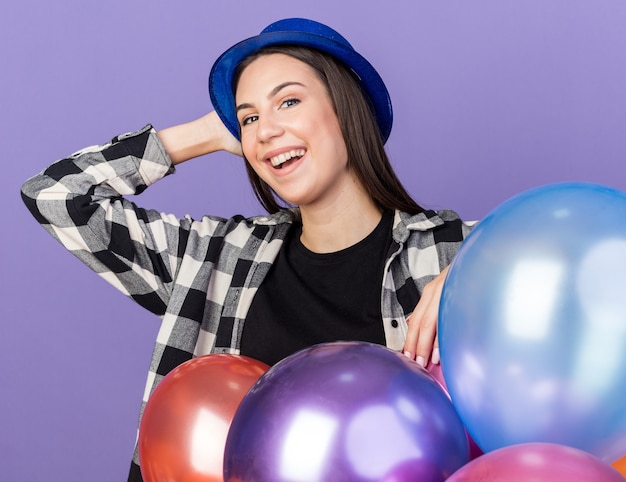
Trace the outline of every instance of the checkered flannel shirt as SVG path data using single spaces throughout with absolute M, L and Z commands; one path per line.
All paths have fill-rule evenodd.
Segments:
M 154 349 L 141 409 L 142 413 L 151 392 L 163 377 L 175 367 L 193 357 L 211 353 L 238 353 L 244 321 L 253 298 L 279 251 L 286 234 L 298 214 L 297 210 L 286 210 L 272 215 L 249 218 L 238 216 L 229 219 L 207 216 L 195 221 L 189 217 L 182 219 L 153 210 L 142 209 L 123 197 L 140 193 L 153 183 L 175 170 L 153 127 L 149 125 L 139 131 L 114 137 L 108 144 L 86 148 L 53 164 L 23 185 L 22 198 L 39 223 L 70 251 L 112 285 L 162 319 Z M 451 211 L 427 212 L 412 216 L 402 212 L 395 212 L 391 248 L 387 256 L 381 296 L 383 323 L 387 346 L 395 350 L 402 349 L 407 329 L 406 318 L 413 310 L 425 285 L 449 264 L 471 227 Z M 132 473 L 139 474 L 136 449 Z

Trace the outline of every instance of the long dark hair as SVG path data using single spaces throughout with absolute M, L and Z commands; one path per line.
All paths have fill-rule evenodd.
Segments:
M 348 166 L 354 172 L 366 191 L 382 209 L 398 209 L 413 215 L 425 211 L 410 196 L 397 177 L 389 161 L 371 106 L 350 69 L 330 55 L 307 47 L 282 45 L 264 48 L 243 60 L 238 67 L 233 82 L 233 96 L 236 90 L 239 79 L 244 69 L 260 56 L 279 53 L 293 57 L 311 66 L 324 84 L 326 88 L 337 116 L 347 150 Z M 271 214 L 287 207 L 279 203 L 280 197 L 256 173 L 248 161 L 246 164 L 247 173 L 257 198 L 265 209 Z

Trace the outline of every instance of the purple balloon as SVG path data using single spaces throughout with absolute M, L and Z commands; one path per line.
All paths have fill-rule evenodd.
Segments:
M 444 482 L 446 479 L 439 468 L 433 464 L 415 459 L 410 461 L 400 464 L 394 468 L 391 472 L 387 473 L 379 482 L 407 482 L 412 481 Z
M 225 446 L 224 477 L 225 482 L 267 481 L 282 482 L 380 481 L 407 482 L 417 480 L 440 482 L 469 461 L 469 447 L 466 432 L 448 396 L 436 380 L 424 369 L 400 354 L 381 346 L 363 342 L 336 342 L 317 345 L 301 351 L 281 361 L 263 375 L 244 398 L 233 419 Z
M 551 482 L 556 481 L 579 482 L 624 482 L 624 478 L 613 468 L 591 454 L 578 449 L 561 445 L 548 443 L 528 443 L 509 446 L 493 451 L 481 456 L 462 467 L 449 478 L 447 482 L 471 482 L 475 481 L 488 482 L 526 482 L 530 480 L 534 482 Z

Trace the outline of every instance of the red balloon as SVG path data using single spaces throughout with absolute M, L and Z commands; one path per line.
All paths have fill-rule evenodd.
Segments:
M 146 482 L 176 481 L 195 482 L 223 482 L 223 458 L 226 439 L 234 415 L 240 403 L 252 385 L 269 369 L 268 365 L 248 357 L 228 354 L 212 354 L 195 358 L 180 365 L 171 371 L 154 390 L 146 405 L 139 429 L 138 448 L 142 476 Z
M 469 482 L 473 481 L 490 482 L 526 482 L 531 480 L 535 482 L 552 482 L 556 481 L 579 482 L 624 482 L 624 478 L 612 467 L 591 454 L 576 448 L 548 443 L 526 443 L 506 447 L 489 452 L 475 459 L 459 469 L 446 482 Z

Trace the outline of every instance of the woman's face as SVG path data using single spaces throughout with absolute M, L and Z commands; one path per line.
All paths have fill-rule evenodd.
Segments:
M 324 84 L 308 64 L 284 54 L 267 54 L 253 61 L 241 74 L 236 93 L 237 116 L 241 130 L 241 141 L 244 155 L 255 171 L 281 198 L 294 205 L 305 206 L 327 206 L 344 198 L 355 182 L 347 166 L 347 150 L 335 112 Z

